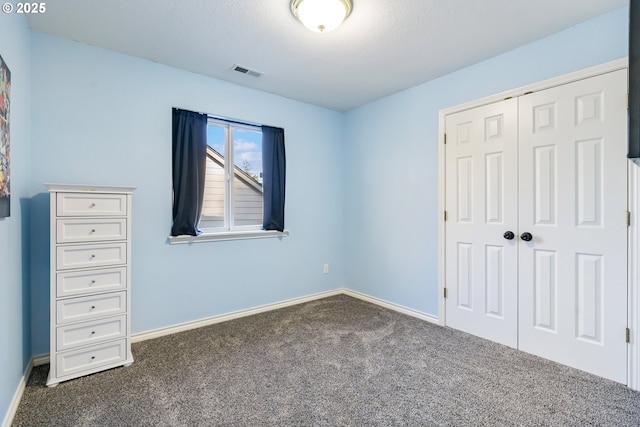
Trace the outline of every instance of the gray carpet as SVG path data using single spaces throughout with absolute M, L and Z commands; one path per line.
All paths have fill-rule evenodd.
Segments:
M 63 383 L 51 389 L 45 387 L 48 365 L 35 368 L 29 381 L 14 421 L 15 426 L 455 426 L 640 426 L 640 395 L 621 385 L 450 329 L 441 327 L 345 296 L 336 296 L 316 301 L 139 343 L 133 346 L 135 364 Z

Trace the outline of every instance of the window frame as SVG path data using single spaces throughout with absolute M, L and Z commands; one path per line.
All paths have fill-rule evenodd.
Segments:
M 235 171 L 236 166 L 234 157 L 235 155 L 234 144 L 236 131 L 241 130 L 252 132 L 258 132 L 262 138 L 262 129 L 260 126 L 236 122 L 213 117 L 207 118 L 207 126 L 216 126 L 224 129 L 224 148 L 223 153 L 220 153 L 224 159 L 224 225 L 220 227 L 203 227 L 199 229 L 204 233 L 226 233 L 263 230 L 262 217 L 264 214 L 264 197 L 262 198 L 260 220 L 259 224 L 247 225 L 238 225 L 234 224 L 236 207 L 234 186 L 236 178 Z M 199 220 L 210 218 L 202 213 Z M 259 150 L 262 152 L 262 145 Z M 211 147 L 207 140 L 207 145 Z
M 224 225 L 220 227 L 204 227 L 199 229 L 205 234 L 218 234 L 253 231 L 263 231 L 262 218 L 259 224 L 251 225 L 234 225 L 235 213 L 234 187 L 235 175 L 234 149 L 235 133 L 236 129 L 255 132 L 262 134 L 262 130 L 260 126 L 235 122 L 213 117 L 208 117 L 207 126 L 214 125 L 224 129 L 224 149 L 222 155 L 224 159 Z M 262 199 L 262 214 L 264 211 L 264 199 Z M 207 215 L 201 215 L 200 219 L 207 219 Z

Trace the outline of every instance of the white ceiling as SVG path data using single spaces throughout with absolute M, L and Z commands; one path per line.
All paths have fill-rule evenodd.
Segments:
M 302 26 L 291 14 L 289 0 L 56 0 L 47 2 L 46 14 L 28 16 L 31 28 L 97 46 L 339 111 L 345 111 L 518 47 L 617 8 L 628 5 L 628 0 L 354 0 L 353 13 L 335 32 L 323 34 L 313 33 Z M 257 78 L 229 70 L 235 63 L 265 73 Z

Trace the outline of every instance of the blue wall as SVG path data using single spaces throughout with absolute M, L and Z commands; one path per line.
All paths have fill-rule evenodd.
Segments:
M 40 33 L 32 34 L 33 136 L 32 193 L 37 194 L 33 209 L 34 237 L 33 290 L 33 354 L 48 353 L 48 203 L 43 182 L 127 185 L 138 187 L 133 196 L 132 252 L 132 331 L 136 333 L 333 289 L 343 287 L 343 161 L 340 153 L 344 132 L 344 115 L 328 110 L 157 64 Z M 285 128 L 287 155 L 286 227 L 290 230 L 290 237 L 266 239 L 174 245 L 167 244 L 171 223 L 171 110 L 173 106 Z M 330 263 L 330 274 L 323 275 L 323 263 Z
M 439 110 L 469 101 L 626 56 L 628 52 L 628 8 L 621 8 L 546 38 L 480 63 L 348 112 L 344 154 L 347 167 L 345 171 L 346 277 L 346 284 L 351 289 L 434 315 L 438 314 L 438 126 Z
M 31 357 L 30 341 L 29 294 L 30 257 L 29 252 L 29 210 L 31 159 L 31 133 L 30 118 L 31 89 L 30 34 L 26 19 L 22 17 L 0 14 L 0 54 L 11 70 L 10 141 L 11 203 L 11 216 L 0 220 L 0 415 L 0 423 L 4 419 L 20 380 Z

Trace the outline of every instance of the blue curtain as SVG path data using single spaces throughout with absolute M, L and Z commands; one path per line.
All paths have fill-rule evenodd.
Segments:
M 172 147 L 173 153 L 172 168 L 173 190 L 173 222 L 171 236 L 186 235 L 196 236 L 201 233 L 197 228 L 201 213 L 205 182 L 207 134 L 207 123 L 208 119 L 206 115 L 189 111 L 173 108 L 173 115 Z
M 284 225 L 286 162 L 284 139 L 284 129 L 266 126 L 262 126 L 263 175 L 263 202 L 264 206 L 263 219 L 263 229 L 283 231 Z

